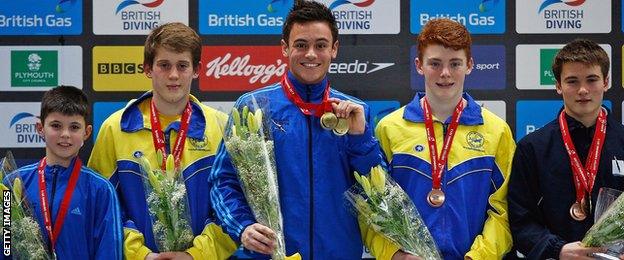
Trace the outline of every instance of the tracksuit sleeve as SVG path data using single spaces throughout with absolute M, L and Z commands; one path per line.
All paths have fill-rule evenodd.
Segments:
M 226 233 L 237 243 L 241 243 L 240 238 L 244 229 L 248 226 L 256 222 L 252 212 L 246 200 L 239 181 L 236 170 L 233 165 L 231 159 L 223 142 L 220 143 L 208 182 L 211 187 L 210 193 L 212 206 L 216 213 L 217 217 L 217 224 L 225 229 Z
M 95 226 L 93 230 L 94 236 L 94 248 L 96 248 L 96 254 L 95 259 L 122 259 L 123 257 L 122 247 L 123 235 L 120 212 L 119 205 L 115 190 L 111 184 L 107 182 L 105 186 L 99 190 L 97 197 L 97 203 L 95 204 L 97 208 L 96 213 Z
M 378 141 L 373 137 L 372 130 L 368 122 L 370 122 L 370 110 L 365 106 L 366 116 L 366 124 L 364 133 L 360 135 L 348 135 L 347 145 L 348 149 L 347 152 L 352 169 L 362 174 L 366 174 L 370 172 L 371 168 L 380 164 L 381 162 L 381 154 Z
M 112 126 L 113 122 L 110 116 L 103 124 L 99 132 L 90 157 L 88 163 L 88 167 L 94 170 L 106 178 L 108 178 L 113 185 L 117 185 L 117 175 L 114 173 L 117 167 L 117 163 L 113 130 Z M 146 255 L 152 251 L 145 246 L 143 234 L 138 231 L 134 225 L 134 223 L 125 217 L 124 209 L 120 206 L 121 218 L 121 222 L 123 225 L 123 250 L 124 258 L 129 259 L 138 259 L 143 260 Z
M 551 233 L 545 225 L 544 217 L 538 207 L 538 202 L 541 195 L 537 183 L 536 176 L 532 176 L 538 172 L 534 164 L 538 162 L 534 153 L 528 145 L 524 145 L 520 142 L 514 156 L 509 187 L 509 214 L 510 228 L 512 232 L 515 248 L 522 253 L 528 258 L 535 259 L 559 258 L 560 250 L 566 242 L 560 237 Z
M 465 256 L 474 259 L 501 259 L 506 253 L 510 251 L 512 244 L 512 239 L 509 227 L 508 216 L 507 195 L 509 178 L 513 156 L 515 149 L 515 145 L 510 128 L 506 126 L 499 140 L 495 155 L 495 166 L 492 173 L 492 192 L 488 199 L 489 207 L 487 211 L 488 216 L 484 224 L 482 233 L 476 237 L 469 252 Z
M 237 247 L 236 243 L 218 226 L 214 223 L 209 223 L 204 229 L 201 234 L 195 237 L 193 241 L 193 246 L 185 251 L 188 253 L 195 259 L 227 259 L 236 251 Z

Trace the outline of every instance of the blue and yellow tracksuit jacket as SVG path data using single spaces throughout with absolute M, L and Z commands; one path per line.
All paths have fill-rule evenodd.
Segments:
M 284 228 L 287 256 L 299 252 L 304 259 L 360 259 L 362 255 L 362 237 L 373 253 L 382 259 L 389 259 L 397 251 L 397 247 L 389 243 L 369 229 L 358 225 L 358 219 L 350 213 L 345 204 L 343 193 L 355 183 L 352 172 L 368 173 L 371 167 L 381 163 L 381 158 L 378 144 L 368 127 L 363 135 L 347 135 L 340 137 L 321 127 L 318 118 L 304 115 L 285 95 L 280 83 L 245 94 L 236 102 L 239 107 L 250 104 L 252 96 L 261 104 L 267 104 L 272 123 L 271 132 L 274 142 L 274 149 L 278 178 L 279 192 Z M 221 145 L 209 180 L 214 184 L 211 191 L 212 202 L 220 223 L 231 237 L 238 241 L 245 228 L 256 221 L 246 201 L 236 172 L 226 149 Z M 297 92 L 305 102 L 320 103 L 327 83 L 327 77 L 320 84 L 306 85 L 298 82 L 289 71 L 288 76 Z M 332 89 L 330 96 L 364 105 L 364 103 Z
M 119 205 L 115 191 L 111 183 L 83 165 L 65 217 L 64 223 L 55 246 L 55 253 L 59 259 L 122 259 L 122 226 Z M 44 240 L 49 246 L 50 240 L 44 224 L 39 194 L 38 162 L 23 167 L 6 176 L 3 182 L 8 187 L 12 186 L 12 182 L 18 175 L 23 181 L 23 193 L 38 224 Z M 46 165 L 45 172 L 46 188 L 51 210 L 52 224 L 56 220 L 76 158 L 74 158 L 68 168 L 58 165 Z
M 432 186 L 431 167 L 423 112 L 419 100 L 425 96 L 420 92 L 409 104 L 390 114 L 381 120 L 376 129 L 376 133 L 389 164 L 392 176 L 409 195 L 425 222 L 445 259 L 462 259 L 466 256 L 476 259 L 500 259 L 510 250 L 512 242 L 507 217 L 507 186 L 515 145 L 510 129 L 505 122 L 486 109 L 481 107 L 467 94 L 462 95 L 468 102 L 460 118 L 460 123 L 449 152 L 448 159 L 442 178 L 442 189 L 445 193 L 447 199 L 440 208 L 432 208 L 425 199 Z M 443 146 L 445 131 L 450 122 L 450 118 L 443 123 L 434 118 L 434 125 L 438 154 Z
M 150 160 L 152 168 L 156 168 L 161 163 L 156 161 L 156 153 L 153 143 L 149 114 L 152 92 L 147 92 L 136 100 L 130 101 L 126 107 L 116 112 L 106 119 L 101 128 L 92 152 L 88 165 L 109 179 L 116 188 L 121 206 L 124 229 L 124 255 L 129 259 L 143 259 L 149 252 L 157 250 L 152 231 L 152 223 L 146 204 L 141 169 L 134 156 L 141 154 Z M 222 133 L 220 125 L 228 119 L 225 114 L 201 104 L 194 96 L 190 97 L 192 112 L 185 146 L 181 160 L 181 168 L 185 181 L 191 216 L 191 226 L 195 237 L 192 247 L 186 251 L 196 259 L 223 259 L 229 257 L 236 249 L 235 243 L 212 222 L 213 213 L 210 204 L 208 177 Z M 167 153 L 171 152 L 180 126 L 179 118 L 168 125 L 163 124 Z

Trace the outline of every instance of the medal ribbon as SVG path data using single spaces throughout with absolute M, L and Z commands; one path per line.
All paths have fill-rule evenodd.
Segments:
M 312 103 L 308 103 L 304 102 L 300 96 L 296 92 L 286 74 L 285 74 L 281 81 L 282 88 L 289 100 L 295 104 L 305 115 L 313 115 L 320 118 L 325 112 L 330 112 L 333 110 L 330 102 L 328 101 L 329 97 L 330 84 L 328 83 L 324 91 L 322 102 L 318 104 Z
M 428 145 L 429 146 L 432 172 L 432 189 L 441 189 L 441 177 L 448 158 L 448 154 L 455 134 L 459 124 L 460 115 L 463 111 L 463 100 L 461 99 L 455 108 L 452 117 L 448 130 L 446 134 L 443 147 L 439 158 L 438 158 L 436 141 L 431 110 L 429 103 L 425 96 L 423 104 L 424 104 L 423 108 L 425 116 L 425 122 Z
M 154 146 L 157 151 L 161 151 L 163 158 L 161 164 L 161 169 L 165 171 L 166 165 L 166 161 L 167 155 L 165 147 L 164 134 L 161 128 L 160 120 L 158 116 L 159 114 L 154 102 L 152 98 L 150 105 L 150 116 L 151 128 Z M 188 102 L 183 112 L 181 119 L 181 123 L 177 138 L 176 138 L 173 151 L 174 160 L 176 168 L 180 166 L 181 156 L 183 150 L 185 145 L 185 140 L 187 136 L 189 124 L 190 124 L 190 117 L 192 110 L 190 102 Z
M 558 119 L 564 144 L 569 157 L 573 175 L 576 192 L 576 202 L 580 203 L 586 194 L 590 194 L 593 188 L 596 174 L 598 169 L 602 148 L 606 134 L 606 113 L 602 108 L 598 115 L 596 126 L 589 153 L 586 159 L 585 166 L 582 165 L 571 138 L 565 116 L 565 112 L 561 111 Z
M 52 254 L 55 250 L 55 244 L 61 231 L 69 206 L 79 176 L 82 163 L 80 159 L 76 158 L 67 187 L 54 223 L 54 230 L 51 223 L 51 210 L 48 201 L 45 179 L 45 174 L 46 158 L 44 157 L 40 162 L 38 166 L 39 187 L 39 191 L 42 214 L 44 218 L 44 225 L 50 239 Z M 50 204 L 54 203 L 52 200 Z

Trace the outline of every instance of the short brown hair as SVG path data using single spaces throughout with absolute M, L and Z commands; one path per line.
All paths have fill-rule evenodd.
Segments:
M 290 33 L 294 23 L 303 24 L 310 22 L 326 22 L 331 31 L 332 37 L 332 44 L 338 40 L 338 33 L 337 22 L 330 9 L 326 6 L 318 2 L 302 0 L 296 0 L 286 19 L 282 32 L 282 39 L 288 44 Z
M 462 24 L 452 20 L 444 18 L 434 19 L 429 21 L 423 28 L 417 39 L 418 45 L 419 58 L 422 59 L 425 48 L 432 44 L 440 44 L 446 48 L 450 48 L 454 50 L 464 50 L 466 54 L 467 59 L 470 59 L 471 55 L 471 45 L 472 43 L 471 36 L 467 29 Z
M 193 67 L 195 70 L 198 66 L 201 58 L 201 39 L 197 33 L 192 28 L 182 23 L 174 22 L 172 23 L 165 23 L 154 29 L 148 36 L 145 42 L 144 49 L 144 65 L 152 66 L 156 55 L 156 49 L 159 47 L 163 47 L 168 50 L 180 53 L 187 51 L 190 51 L 192 58 Z
M 44 93 L 41 103 L 40 118 L 42 125 L 44 122 L 48 115 L 52 113 L 57 112 L 67 116 L 71 116 L 78 115 L 84 117 L 85 123 L 89 122 L 88 119 L 90 115 L 90 109 L 88 99 L 85 93 L 81 90 L 72 86 L 59 86 L 49 90 Z
M 554 59 L 552 66 L 552 70 L 557 81 L 560 82 L 561 72 L 562 74 L 562 68 L 565 63 L 579 62 L 588 65 L 598 65 L 600 66 L 603 78 L 607 78 L 610 65 L 610 60 L 605 50 L 596 43 L 587 39 L 575 39 L 564 46 L 557 54 Z

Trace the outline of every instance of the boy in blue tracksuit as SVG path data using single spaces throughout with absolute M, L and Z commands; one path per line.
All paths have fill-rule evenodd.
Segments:
M 330 88 L 327 76 L 329 65 L 336 56 L 338 47 L 336 22 L 330 10 L 318 2 L 302 1 L 295 5 L 287 17 L 281 42 L 283 55 L 289 59 L 289 71 L 280 82 L 244 95 L 237 102 L 237 107 L 248 106 L 254 96 L 260 102 L 269 100 L 268 111 L 272 122 L 271 130 L 274 141 L 274 149 L 287 256 L 299 252 L 304 259 L 358 259 L 362 257 L 363 240 L 375 256 L 381 259 L 399 258 L 407 256 L 395 246 L 365 227 L 360 227 L 357 218 L 350 213 L 344 203 L 343 193 L 355 183 L 353 172 L 367 173 L 381 161 L 379 146 L 367 124 L 368 110 L 363 102 Z M 244 196 L 238 177 L 224 144 L 219 147 L 210 177 L 212 202 L 220 223 L 228 234 L 247 249 L 269 255 L 275 246 L 275 233 L 267 227 L 257 223 Z M 319 117 L 324 113 L 333 112 L 337 118 L 350 120 L 348 131 L 335 133 L 322 128 Z
M 60 86 L 47 91 L 42 98 L 40 121 L 36 125 L 38 133 L 46 140 L 46 156 L 38 162 L 21 168 L 5 177 L 4 184 L 10 186 L 16 177 L 21 178 L 23 185 L 23 194 L 38 224 L 49 251 L 59 259 L 122 259 L 122 230 L 119 207 L 115 191 L 112 184 L 84 165 L 78 156 L 79 150 L 92 131 L 92 126 L 87 124 L 86 120 L 89 116 L 89 105 L 86 95 L 78 88 L 67 86 Z

